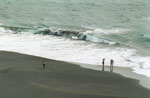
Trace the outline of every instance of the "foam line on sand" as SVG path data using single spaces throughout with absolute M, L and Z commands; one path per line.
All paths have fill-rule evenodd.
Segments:
M 46 59 L 46 68 L 44 71 L 42 68 L 42 64 L 43 58 L 32 56 L 17 53 L 0 51 L 0 96 L 3 98 L 149 98 L 150 94 L 150 90 L 140 85 L 138 80 L 133 79 L 124 77 L 122 75 L 115 73 L 105 72 L 99 71 L 83 68 L 78 65 L 70 63 L 65 62 Z

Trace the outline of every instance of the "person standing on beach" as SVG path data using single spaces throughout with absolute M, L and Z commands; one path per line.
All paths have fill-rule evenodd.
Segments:
M 45 70 L 46 62 L 45 58 L 43 61 L 43 65 L 42 63 L 43 67 L 43 70 Z
M 113 68 L 114 60 L 112 58 L 110 61 L 110 72 L 113 72 Z
M 102 63 L 102 71 L 104 71 L 104 70 L 105 58 L 103 58 Z

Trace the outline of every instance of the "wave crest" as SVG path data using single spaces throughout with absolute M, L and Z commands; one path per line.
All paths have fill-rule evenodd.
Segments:
M 77 40 L 81 40 L 88 41 L 96 43 L 101 43 L 111 45 L 117 45 L 120 43 L 101 37 L 103 36 L 97 36 L 93 34 L 97 31 L 96 30 L 94 31 L 90 30 L 92 31 L 86 30 L 88 31 L 83 30 L 85 31 L 79 30 L 81 31 L 77 30 L 70 30 L 60 29 L 44 28 L 28 28 L 18 27 L 4 26 L 0 26 L 0 32 L 7 33 L 11 32 L 12 34 L 12 32 L 16 34 L 19 33 L 24 33 L 26 32 L 36 34 L 49 35 L 60 36 L 73 39 Z
M 38 34 L 49 35 L 62 36 L 74 39 L 81 40 L 89 41 L 98 43 L 102 43 L 112 45 L 120 44 L 116 42 L 113 42 L 113 41 L 100 37 L 98 37 L 91 33 L 89 33 L 86 31 L 80 31 L 66 30 L 55 30 L 55 31 L 51 29 L 45 28 L 47 29 L 43 29 L 39 30 L 33 34 Z

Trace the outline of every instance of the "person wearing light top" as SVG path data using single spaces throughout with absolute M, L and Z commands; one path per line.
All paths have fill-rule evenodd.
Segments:
M 42 63 L 43 67 L 43 70 L 45 70 L 46 62 L 45 58 L 43 61 L 43 65 Z

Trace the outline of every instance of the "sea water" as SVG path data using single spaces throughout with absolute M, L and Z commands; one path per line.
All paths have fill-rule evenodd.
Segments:
M 101 65 L 103 57 L 106 59 L 106 65 L 109 66 L 110 64 L 110 60 L 114 58 L 114 66 L 125 67 L 132 68 L 134 72 L 150 77 L 150 11 L 150 0 L 85 0 L 22 0 L 0 0 L 0 50 L 12 51 L 22 53 L 54 59 L 59 60 L 79 63 L 90 64 L 93 66 L 97 66 Z

